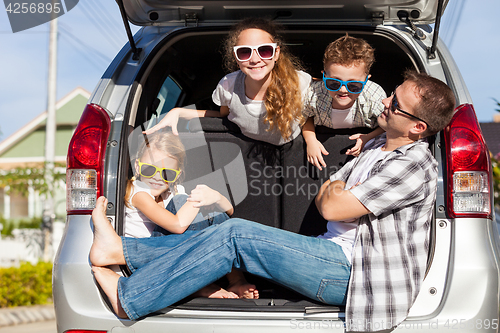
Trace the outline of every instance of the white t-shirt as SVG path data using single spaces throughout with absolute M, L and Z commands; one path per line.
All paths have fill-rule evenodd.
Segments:
M 150 237 L 156 225 L 145 215 L 141 211 L 134 207 L 130 208 L 125 205 L 125 225 L 124 236 L 138 238 Z M 132 193 L 129 200 L 132 201 L 133 196 L 140 192 L 144 192 L 151 196 L 154 201 L 154 196 L 152 195 L 149 187 L 143 182 L 137 180 L 133 182 Z M 163 199 L 164 209 L 175 194 L 171 192 L 168 197 Z M 181 185 L 177 185 L 177 193 L 185 194 L 185 188 Z
M 346 128 L 353 128 L 355 127 L 354 122 L 354 112 L 356 112 L 356 106 L 354 103 L 350 108 L 341 110 L 339 109 L 332 109 L 331 112 L 331 119 L 332 123 L 331 128 L 337 129 Z
M 213 102 L 219 106 L 229 106 L 233 94 L 235 82 L 237 76 L 240 71 L 236 71 L 227 75 L 220 80 L 217 86 L 212 95 Z M 249 106 L 249 112 L 256 117 L 258 117 L 267 112 L 264 104 L 262 100 L 253 100 L 247 97 L 246 98 L 248 103 L 252 105 Z M 302 71 L 297 71 L 299 78 L 299 83 L 303 98 L 305 98 L 311 79 L 310 75 Z
M 317 237 L 330 240 L 341 246 L 346 257 L 351 263 L 352 251 L 356 235 L 356 230 L 358 223 L 358 219 L 354 219 L 347 221 L 328 221 L 327 226 L 327 231 L 323 234 Z M 353 170 L 345 186 L 346 189 L 350 189 L 356 185 L 365 181 L 369 176 L 373 165 L 379 160 L 383 159 L 391 151 L 382 151 L 380 147 L 363 153 L 370 155 L 362 165 L 357 165 Z

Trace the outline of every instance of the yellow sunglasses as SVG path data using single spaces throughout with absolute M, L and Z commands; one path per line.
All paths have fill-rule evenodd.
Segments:
M 143 163 L 138 159 L 139 171 L 140 175 L 147 178 L 152 178 L 159 171 L 163 180 L 168 183 L 170 182 L 174 182 L 178 177 L 181 172 L 181 170 L 172 169 L 168 168 L 161 168 L 151 164 Z

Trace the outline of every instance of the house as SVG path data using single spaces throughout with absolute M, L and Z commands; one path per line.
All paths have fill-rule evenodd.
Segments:
M 497 160 L 500 159 L 500 122 L 489 122 L 487 123 L 480 123 L 480 127 L 488 147 L 493 157 L 495 157 Z
M 20 167 L 43 167 L 45 156 L 45 130 L 47 115 L 47 111 L 45 111 L 0 143 L 0 176 L 4 172 Z M 89 92 L 79 86 L 56 103 L 56 116 L 55 163 L 65 165 L 69 142 L 90 96 Z M 42 199 L 30 186 L 28 198 L 17 194 L 8 195 L 5 188 L 0 188 L 0 215 L 7 219 L 24 219 L 42 216 Z M 54 199 L 56 218 L 65 221 L 65 187 L 63 181 L 57 187 Z M 64 173 L 63 169 L 58 171 Z

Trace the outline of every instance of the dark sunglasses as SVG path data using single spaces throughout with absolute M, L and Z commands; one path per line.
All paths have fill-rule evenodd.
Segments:
M 259 57 L 264 60 L 269 60 L 273 58 L 275 54 L 276 46 L 277 48 L 277 43 L 268 43 L 254 46 L 242 45 L 233 47 L 237 60 L 241 62 L 249 60 L 252 56 L 253 50 L 256 50 Z
M 339 91 L 343 85 L 344 86 L 346 87 L 348 92 L 353 94 L 357 94 L 361 93 L 364 87 L 368 80 L 368 74 L 367 76 L 365 80 L 366 81 L 343 81 L 338 79 L 325 77 L 324 71 L 323 74 L 323 79 L 326 89 L 330 91 Z
M 392 99 L 390 109 L 393 113 L 395 113 L 399 112 L 405 114 L 405 115 L 417 120 L 421 121 L 427 125 L 428 128 L 429 126 L 429 124 L 424 120 L 414 115 L 403 110 L 398 107 L 399 104 L 395 92 L 398 86 L 397 85 L 392 94 Z
M 160 172 L 161 176 L 164 181 L 168 183 L 170 182 L 174 182 L 178 177 L 181 172 L 181 170 L 172 169 L 168 168 L 161 168 L 151 164 L 143 163 L 138 160 L 139 167 L 139 171 L 140 175 L 147 178 L 151 178 L 158 172 Z

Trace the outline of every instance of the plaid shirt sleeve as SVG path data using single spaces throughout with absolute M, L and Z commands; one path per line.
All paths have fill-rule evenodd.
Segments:
M 367 181 L 350 190 L 372 213 L 360 218 L 353 250 L 352 267 L 346 310 L 346 325 L 349 331 L 376 331 L 395 327 L 405 319 L 419 291 L 425 272 L 428 250 L 428 240 L 433 208 L 436 196 L 437 174 L 437 163 L 427 148 L 427 142 L 418 141 L 412 144 L 398 148 L 374 165 Z
M 312 81 L 308 89 L 303 109 L 303 115 L 307 117 L 313 117 L 315 126 L 319 125 L 326 126 L 332 128 L 331 119 L 331 108 L 332 98 L 324 86 L 323 81 Z
M 353 122 L 356 127 L 366 127 L 373 128 L 377 127 L 377 119 L 379 115 L 384 111 L 384 107 L 381 101 L 387 97 L 385 92 L 381 86 L 372 81 L 368 81 L 365 86 L 362 92 L 358 98 L 356 106 L 356 110 Z

